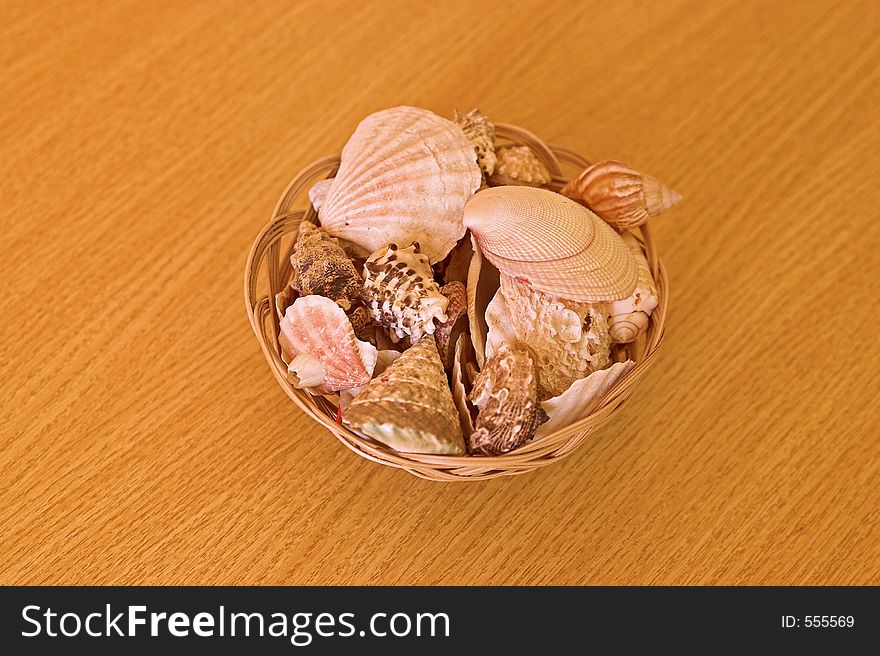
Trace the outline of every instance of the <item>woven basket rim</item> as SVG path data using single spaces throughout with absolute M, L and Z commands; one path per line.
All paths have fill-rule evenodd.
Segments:
M 314 208 L 292 209 L 293 205 L 315 181 L 334 175 L 339 164 L 339 155 L 318 159 L 294 176 L 280 196 L 269 221 L 252 244 L 245 267 L 244 298 L 249 321 L 272 372 L 281 387 L 303 412 L 327 429 L 352 451 L 369 460 L 404 470 L 422 478 L 441 481 L 483 480 L 499 476 L 521 474 L 551 463 L 569 454 L 590 434 L 615 416 L 655 360 L 663 336 L 668 303 L 668 279 L 647 224 L 639 226 L 639 236 L 652 272 L 660 301 L 650 318 L 647 335 L 634 345 L 624 347 L 628 356 L 635 361 L 635 366 L 611 387 L 590 415 L 570 425 L 530 442 L 511 452 L 497 456 L 455 456 L 399 452 L 375 440 L 359 435 L 335 420 L 335 406 L 328 400 L 295 388 L 286 378 L 287 368 L 280 356 L 278 341 L 278 322 L 274 307 L 275 294 L 289 282 L 290 274 L 289 252 L 292 244 L 283 252 L 280 239 L 295 233 L 301 220 L 317 221 Z M 499 141 L 529 146 L 546 165 L 552 176 L 548 187 L 557 190 L 568 181 L 562 164 L 579 171 L 590 162 L 573 151 L 564 147 L 546 143 L 531 132 L 510 124 L 498 123 L 495 130 Z M 262 267 L 266 273 L 264 284 L 269 288 L 261 294 L 258 289 Z

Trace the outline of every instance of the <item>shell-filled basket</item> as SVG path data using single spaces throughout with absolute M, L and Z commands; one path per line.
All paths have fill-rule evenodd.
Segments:
M 340 156 L 322 158 L 300 172 L 283 191 L 270 220 L 252 245 L 245 271 L 245 303 L 250 322 L 275 379 L 297 406 L 361 457 L 437 481 L 478 480 L 527 472 L 566 456 L 621 409 L 654 360 L 663 336 L 668 297 L 668 280 L 645 220 L 680 200 L 672 190 L 616 161 L 592 164 L 572 151 L 546 143 L 521 127 L 491 123 L 477 111 L 448 120 L 416 108 L 394 108 L 365 118 Z M 437 177 L 396 164 L 385 133 L 411 135 L 415 148 L 430 151 L 428 166 L 440 166 Z M 428 220 L 406 209 L 422 203 Z

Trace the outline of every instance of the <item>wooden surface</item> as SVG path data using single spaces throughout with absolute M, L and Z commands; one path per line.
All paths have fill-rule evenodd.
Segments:
M 202 584 L 385 583 L 819 584 L 880 583 L 879 301 L 880 4 L 876 2 L 369 2 L 3 2 L 0 35 L 2 214 L 0 328 L 0 583 Z M 474 484 L 433 484 L 358 458 L 300 414 L 274 382 L 244 316 L 240 285 L 247 251 L 288 179 L 308 161 L 338 150 L 361 117 L 403 102 L 445 113 L 477 106 L 497 120 L 516 123 L 594 158 L 620 158 L 666 181 L 684 195 L 685 202 L 654 225 L 673 291 L 666 339 L 658 361 L 621 415 L 566 460 L 530 475 Z

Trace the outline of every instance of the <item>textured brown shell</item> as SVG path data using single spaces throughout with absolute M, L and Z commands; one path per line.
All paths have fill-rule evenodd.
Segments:
M 474 431 L 468 438 L 469 451 L 489 455 L 496 455 L 508 452 L 531 440 L 538 426 L 547 421 L 547 416 L 538 402 L 538 374 L 535 361 L 528 349 L 521 344 L 509 345 L 504 344 L 487 361 L 474 383 L 469 399 L 479 408 Z
M 469 140 L 475 148 L 478 165 L 485 176 L 490 176 L 494 172 L 496 165 L 495 140 L 495 125 L 476 108 L 465 114 L 455 111 L 455 121 L 462 129 Z
M 337 241 L 324 231 L 305 221 L 300 224 L 296 243 L 290 259 L 293 269 L 293 279 L 291 284 L 301 296 L 314 295 L 324 296 L 334 301 L 347 312 L 360 298 L 362 287 L 362 280 L 353 264 Z
M 353 400 L 343 416 L 343 423 L 402 452 L 450 454 L 464 454 L 464 444 L 459 423 L 459 418 L 433 336 L 426 336 L 407 350 L 381 374 L 368 383 Z

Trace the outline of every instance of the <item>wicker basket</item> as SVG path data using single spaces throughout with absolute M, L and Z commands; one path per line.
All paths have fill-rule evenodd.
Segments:
M 279 384 L 300 409 L 331 432 L 344 444 L 360 456 L 379 463 L 402 469 L 422 478 L 440 481 L 482 480 L 505 475 L 521 474 L 551 463 L 569 454 L 591 433 L 606 423 L 618 412 L 653 362 L 662 339 L 668 302 L 668 279 L 655 248 L 648 225 L 640 226 L 641 238 L 661 301 L 653 313 L 646 334 L 633 344 L 622 347 L 621 356 L 633 359 L 637 365 L 610 389 L 590 416 L 501 456 L 449 456 L 398 452 L 381 443 L 354 433 L 337 421 L 337 408 L 327 400 L 296 388 L 287 381 L 287 367 L 281 358 L 278 340 L 279 326 L 274 306 L 275 295 L 288 284 L 292 273 L 289 259 L 300 221 L 317 219 L 305 193 L 315 181 L 334 175 L 339 164 L 339 156 L 332 156 L 320 160 L 307 167 L 290 182 L 278 201 L 271 219 L 254 242 L 246 264 L 244 284 L 245 305 L 252 327 L 272 371 Z M 510 142 L 529 146 L 538 154 L 553 175 L 552 187 L 558 190 L 566 181 L 563 164 L 575 173 L 590 163 L 570 150 L 545 143 L 530 132 L 511 125 L 497 124 L 496 129 L 499 142 Z M 291 209 L 299 202 L 308 209 Z

